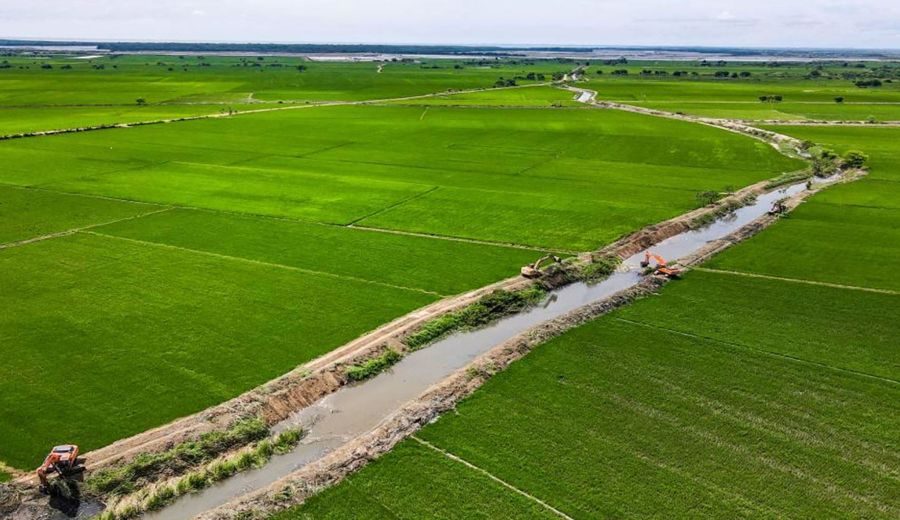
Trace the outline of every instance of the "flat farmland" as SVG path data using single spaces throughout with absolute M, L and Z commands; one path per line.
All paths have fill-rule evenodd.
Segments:
M 897 69 L 895 64 L 868 64 L 863 67 L 844 67 L 826 63 L 816 66 L 808 64 L 785 64 L 775 67 L 749 63 L 728 63 L 724 65 L 698 66 L 697 62 L 638 62 L 633 64 L 615 66 L 594 64 L 587 70 L 588 86 L 599 92 L 599 98 L 653 108 L 702 116 L 757 120 L 771 119 L 787 121 L 809 119 L 836 120 L 900 120 L 900 89 L 895 82 L 884 82 L 880 87 L 860 88 L 853 83 L 857 77 L 871 77 L 892 78 Z M 759 96 L 781 96 L 782 101 L 760 102 Z M 715 73 L 750 74 L 746 77 L 714 77 Z M 628 70 L 628 75 L 613 75 L 617 71 Z
M 610 111 L 575 109 L 347 106 L 305 108 L 228 118 L 0 141 L 7 166 L 0 172 L 1 297 L 6 311 L 0 323 L 5 362 L 0 375 L 2 418 L 0 461 L 21 469 L 38 464 L 47 445 L 67 437 L 89 450 L 226 400 L 427 303 L 508 277 L 545 252 L 593 248 L 641 226 L 694 208 L 696 191 L 745 185 L 799 167 L 764 144 L 713 129 Z
M 112 200 L 27 189 L 11 186 L 0 186 L 0 244 L 7 244 L 35 238 L 76 228 L 90 226 L 139 216 L 160 210 L 160 206 L 155 205 Z
M 634 311 L 645 309 L 640 325 L 607 316 L 546 344 L 493 379 L 451 413 L 419 432 L 418 436 L 575 518 L 671 516 L 766 517 L 822 515 L 890 518 L 896 514 L 897 490 L 891 468 L 900 463 L 896 441 L 898 392 L 896 386 L 851 373 L 830 370 L 695 335 L 668 331 L 655 326 L 657 313 L 641 304 Z M 418 518 L 441 518 L 479 495 L 470 495 L 442 509 L 422 511 L 437 477 L 419 478 L 419 486 L 401 498 L 386 492 L 406 480 L 406 473 L 378 471 L 382 467 L 415 467 L 443 454 L 422 452 L 414 461 L 406 461 L 412 441 L 404 441 L 402 457 L 390 452 L 380 462 L 278 519 L 333 517 L 339 512 L 360 509 L 394 511 L 402 504 L 420 504 Z M 456 462 L 466 481 L 478 479 L 481 474 Z M 374 517 L 393 517 L 387 512 Z
M 452 94 L 417 99 L 393 101 L 389 104 L 411 105 L 477 106 L 512 107 L 542 107 L 546 108 L 552 106 L 580 107 L 585 108 L 584 104 L 579 103 L 574 99 L 575 95 L 571 92 L 554 86 L 537 85 L 524 88 L 486 89 L 481 91 Z
M 713 259 L 710 263 L 651 296 L 549 341 L 495 377 L 451 412 L 416 434 L 434 449 L 412 440 L 339 485 L 276 517 L 280 520 L 337 516 L 357 508 L 390 512 L 431 503 L 426 491 L 397 497 L 386 492 L 404 480 L 403 471 L 383 472 L 380 467 L 411 468 L 450 453 L 479 469 L 452 460 L 466 483 L 491 475 L 574 518 L 643 517 L 782 517 L 893 518 L 900 514 L 898 420 L 900 353 L 896 348 L 900 295 L 888 267 L 896 263 L 896 210 L 892 204 L 898 171 L 892 129 L 795 128 L 788 133 L 845 150 L 859 148 L 871 151 L 872 171 L 867 178 L 826 190 L 763 233 Z M 417 511 L 416 518 L 442 518 L 473 500 L 471 495 L 439 510 Z M 423 490 L 439 481 L 426 476 L 419 485 Z
M 498 519 L 517 519 L 521 518 L 552 519 L 558 517 L 522 496 L 512 493 L 497 482 L 414 442 L 406 442 L 396 447 L 391 455 L 373 463 L 359 479 L 352 477 L 345 484 L 311 499 L 307 507 L 300 512 L 290 512 L 277 516 L 278 520 L 296 519 L 321 519 L 338 520 L 352 518 L 363 520 L 393 518 Z M 426 492 L 430 500 L 421 499 Z M 396 479 L 396 475 L 403 475 L 404 479 Z
M 0 108 L 0 135 L 67 129 L 71 128 L 129 123 L 215 114 L 231 109 L 260 108 L 256 106 L 245 105 L 185 104 L 183 105 L 122 105 L 113 107 L 98 106 L 20 108 Z
M 222 119 L 55 136 L 0 144 L 11 165 L 0 174 L 0 182 L 123 199 L 283 217 L 342 225 L 350 224 L 562 250 L 591 249 L 639 227 L 666 219 L 696 206 L 696 192 L 739 187 L 801 167 L 764 144 L 737 135 L 687 123 L 611 111 L 575 109 L 515 109 L 368 106 L 362 107 L 315 107 Z
M 809 139 L 833 147 L 841 153 L 851 149 L 865 149 L 870 157 L 871 170 L 866 177 L 850 184 L 834 187 L 817 196 L 776 227 L 757 237 L 738 250 L 727 252 L 710 264 L 713 268 L 847 285 L 876 290 L 900 291 L 897 278 L 887 266 L 896 265 L 900 260 L 900 238 L 897 231 L 900 226 L 900 156 L 896 144 L 900 138 L 900 130 L 891 128 L 811 128 L 787 127 L 780 130 L 802 139 Z
M 252 57 L 148 56 L 105 56 L 86 60 L 63 56 L 43 58 L 7 57 L 0 68 L 0 134 L 5 134 L 216 113 L 225 110 L 327 101 L 353 101 L 423 95 L 454 90 L 490 88 L 501 78 L 512 79 L 523 85 L 537 83 L 526 78 L 529 73 L 545 75 L 548 81 L 553 74 L 567 72 L 574 65 L 551 62 L 512 63 L 503 61 L 485 65 L 467 60 L 426 60 L 421 62 L 361 63 L 331 63 L 284 57 Z

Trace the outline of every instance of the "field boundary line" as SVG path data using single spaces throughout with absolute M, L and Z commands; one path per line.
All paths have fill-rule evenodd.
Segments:
M 174 204 L 167 204 L 141 201 L 124 198 L 93 194 L 76 192 L 72 192 L 46 187 L 50 184 L 30 185 L 23 185 L 4 182 L 0 182 L 0 186 L 7 188 L 12 188 L 27 191 L 36 191 L 94 199 L 137 204 L 152 206 L 162 206 L 179 207 Z M 82 179 L 86 177 L 81 177 L 77 179 Z M 119 172 L 124 170 L 116 170 Z
M 0 182 L 0 186 L 11 188 L 36 191 L 94 199 L 136 204 L 159 207 L 164 205 L 172 209 L 202 212 L 235 217 L 240 218 L 273 220 L 301 224 L 351 229 L 359 231 L 387 233 L 425 238 L 469 243 L 488 246 L 527 250 L 539 253 L 551 250 L 561 253 L 576 255 L 581 253 L 578 251 L 540 246 L 533 246 L 522 244 L 498 242 L 448 235 L 421 233 L 360 225 L 318 221 L 295 217 L 236 211 L 179 204 L 167 204 L 76 192 L 71 192 L 40 186 L 25 186 Z
M 206 251 L 168 244 L 114 235 L 88 230 L 79 230 L 83 233 L 101 237 L 129 242 L 142 245 L 181 251 L 222 259 L 246 263 L 254 265 L 298 272 L 306 274 L 333 278 L 369 284 L 401 290 L 421 293 L 444 299 L 446 295 L 424 289 L 404 286 L 357 277 L 304 268 L 282 264 Z
M 416 435 L 412 435 L 409 437 L 422 445 L 429 448 L 442 455 L 486 476 L 492 480 L 540 505 L 558 516 L 567 520 L 574 520 L 574 519 L 546 502 L 525 491 L 520 489 L 492 474 L 486 470 L 475 465 L 422 439 Z
M 424 191 L 417 193 L 393 203 L 389 205 L 362 216 L 354 219 L 344 227 L 350 227 L 357 223 L 369 218 L 382 214 L 419 198 L 427 196 L 442 187 L 435 185 Z
M 173 207 L 167 207 L 157 210 L 109 221 L 80 227 L 43 235 L 5 244 L 0 244 L 0 250 L 13 248 L 43 241 L 55 238 L 59 238 L 71 235 L 80 232 L 85 232 L 91 229 L 137 219 L 173 210 Z
M 619 317 L 614 317 L 615 320 L 633 325 L 662 331 L 682 336 L 689 337 L 762 354 L 798 363 L 811 365 L 878 381 L 895 385 L 900 385 L 900 381 L 886 377 L 872 374 L 852 369 L 839 367 L 825 363 L 759 348 L 739 343 L 735 343 L 694 333 L 682 331 L 666 327 Z
M 383 228 L 354 224 L 350 224 L 342 227 L 358 230 L 401 235 L 450 241 L 470 243 L 473 244 L 518 249 L 532 251 L 540 253 L 552 250 L 561 253 L 574 255 L 581 254 L 577 251 L 556 248 L 547 248 L 539 246 L 532 246 L 514 243 L 494 242 L 492 241 L 460 237 L 449 235 L 433 234 Z
M 0 141 L 40 137 L 65 134 L 115 129 L 123 129 L 144 126 L 157 125 L 200 120 L 229 118 L 249 114 L 255 114 L 322 107 L 375 105 L 399 101 L 413 100 L 480 92 L 491 90 L 506 90 L 554 85 L 552 81 L 532 84 L 503 87 L 478 87 L 453 91 L 444 91 L 390 98 L 363 100 L 321 100 L 301 104 L 296 100 L 292 100 L 293 104 L 285 106 L 280 106 L 223 112 L 217 112 L 129 122 L 106 123 L 81 127 L 58 128 L 43 130 L 37 130 L 7 134 L 0 134 Z M 213 105 L 227 106 L 222 103 L 209 103 Z
M 900 296 L 900 292 L 887 289 L 882 289 L 840 284 L 803 279 L 784 277 L 747 272 L 700 267 L 694 267 L 692 270 L 711 273 L 722 274 L 745 277 L 765 279 L 793 283 L 827 287 L 841 289 Z

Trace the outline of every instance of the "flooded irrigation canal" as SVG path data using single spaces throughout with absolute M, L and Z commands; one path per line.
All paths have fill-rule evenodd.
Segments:
M 183 520 L 218 507 L 245 494 L 265 487 L 324 456 L 349 441 L 372 430 L 406 403 L 418 397 L 433 385 L 448 377 L 494 347 L 533 327 L 584 306 L 607 298 L 638 283 L 641 278 L 640 262 L 645 254 L 641 251 L 625 260 L 618 271 L 605 280 L 596 284 L 576 283 L 552 291 L 541 304 L 522 313 L 504 318 L 485 328 L 453 334 L 424 349 L 409 354 L 390 369 L 371 379 L 345 387 L 298 412 L 274 427 L 275 432 L 300 425 L 307 435 L 291 453 L 276 456 L 264 467 L 238 474 L 201 492 L 183 497 L 164 509 L 143 517 L 155 520 Z M 780 199 L 798 194 L 805 189 L 805 182 L 760 195 L 754 203 L 739 209 L 701 229 L 688 231 L 664 240 L 652 247 L 653 252 L 669 259 L 681 259 L 701 249 L 707 242 L 725 237 L 762 216 Z

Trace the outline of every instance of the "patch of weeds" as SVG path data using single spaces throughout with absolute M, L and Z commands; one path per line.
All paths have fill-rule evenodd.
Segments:
M 589 283 L 593 282 L 596 283 L 610 276 L 618 267 L 621 263 L 622 259 L 614 255 L 608 255 L 601 257 L 592 259 L 592 263 L 585 266 L 581 269 L 581 275 L 582 279 Z
M 204 468 L 186 474 L 173 485 L 163 485 L 156 489 L 145 499 L 137 501 L 139 505 L 135 505 L 134 501 L 122 504 L 106 511 L 98 518 L 102 520 L 123 520 L 139 516 L 142 512 L 157 510 L 169 504 L 179 497 L 205 488 L 214 483 L 228 478 L 239 472 L 264 465 L 273 455 L 286 453 L 295 447 L 302 437 L 302 431 L 298 429 L 288 429 L 273 438 L 266 438 L 237 454 L 211 462 Z
M 275 453 L 284 454 L 292 450 L 299 442 L 302 436 L 302 431 L 299 429 L 290 429 L 282 432 L 277 436 L 272 444 Z M 271 456 L 270 453 L 267 457 Z
M 408 337 L 405 342 L 408 347 L 415 350 L 423 347 L 454 331 L 474 329 L 488 324 L 502 317 L 517 313 L 540 302 L 544 297 L 546 293 L 542 288 L 535 286 L 515 291 L 497 290 L 463 309 L 434 319 L 426 323 L 417 331 Z
M 208 475 L 204 470 L 199 472 L 191 472 L 180 479 L 176 485 L 176 490 L 179 495 L 183 495 L 201 490 L 209 486 L 210 483 Z
M 765 187 L 766 190 L 770 190 L 785 185 L 798 183 L 807 180 L 812 176 L 812 172 L 809 170 L 802 170 L 783 174 L 767 183 Z
M 159 510 L 173 501 L 177 497 L 175 489 L 172 486 L 164 485 L 155 490 L 155 492 L 150 495 L 144 505 L 146 511 L 152 511 Z
M 238 469 L 235 461 L 230 459 L 224 459 L 226 460 L 219 461 L 211 465 L 209 469 L 210 478 L 214 482 L 224 480 L 236 473 Z
M 403 356 L 393 349 L 387 349 L 384 353 L 377 357 L 366 361 L 360 364 L 349 366 L 346 370 L 346 375 L 350 381 L 361 381 L 373 377 L 398 362 Z
M 709 225 L 741 208 L 754 203 L 757 199 L 756 195 L 750 194 L 738 200 L 733 198 L 726 201 L 714 210 L 703 214 L 691 220 L 690 225 L 691 229 L 698 229 Z
M 695 197 L 697 201 L 698 207 L 704 207 L 716 203 L 722 196 L 719 192 L 715 191 L 703 191 L 697 193 Z
M 203 435 L 197 440 L 185 442 L 167 451 L 159 453 L 141 454 L 127 464 L 94 472 L 86 481 L 87 489 L 93 494 L 125 495 L 131 492 L 164 473 L 180 473 L 194 466 L 211 460 L 220 454 L 235 448 L 262 439 L 268 435 L 268 428 L 261 419 L 253 418 L 239 421 L 226 430 L 210 432 Z

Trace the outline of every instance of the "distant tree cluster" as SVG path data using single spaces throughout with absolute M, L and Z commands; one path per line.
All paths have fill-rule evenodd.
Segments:
M 758 98 L 760 102 L 778 103 L 783 101 L 783 95 L 763 95 Z
M 879 79 L 870 79 L 866 80 L 859 80 L 855 81 L 855 85 L 860 88 L 881 87 L 884 83 Z

